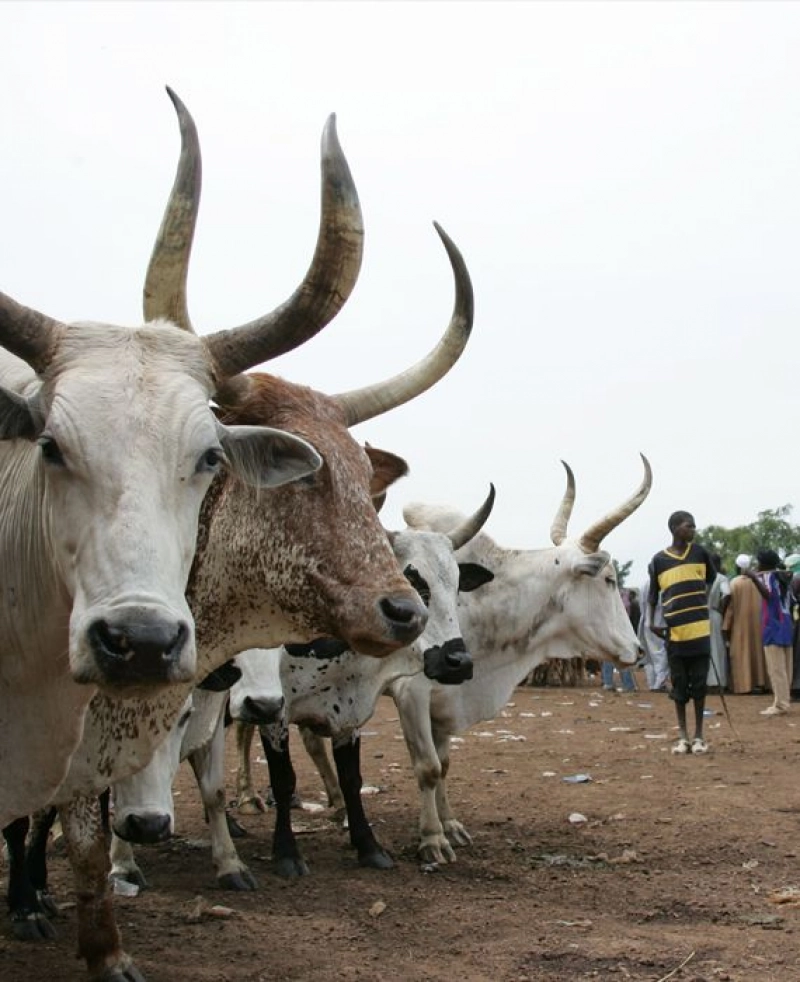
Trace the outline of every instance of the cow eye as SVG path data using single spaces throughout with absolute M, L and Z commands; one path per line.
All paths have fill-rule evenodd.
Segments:
M 43 460 L 48 464 L 61 467 L 65 466 L 65 461 L 58 445 L 54 438 L 44 433 L 37 441 L 40 448 Z
M 216 473 L 225 461 L 225 456 L 221 447 L 213 447 L 205 451 L 198 460 L 196 468 L 196 473 Z
M 426 580 L 413 565 L 409 564 L 404 571 L 404 575 L 411 585 L 417 592 L 425 605 L 429 607 L 431 596 L 431 590 Z

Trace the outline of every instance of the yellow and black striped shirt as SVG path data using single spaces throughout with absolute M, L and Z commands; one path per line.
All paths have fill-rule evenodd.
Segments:
M 664 618 L 669 631 L 669 652 L 678 655 L 698 655 L 710 653 L 710 627 L 708 603 L 708 589 L 715 578 L 716 572 L 705 548 L 695 543 L 689 543 L 682 554 L 668 548 L 655 555 L 650 563 L 650 603 L 654 606 L 660 594 Z

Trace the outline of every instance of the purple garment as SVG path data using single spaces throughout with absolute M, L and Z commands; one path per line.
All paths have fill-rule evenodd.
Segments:
M 762 599 L 762 613 L 761 620 L 763 644 L 786 647 L 791 647 L 793 642 L 793 624 L 789 609 L 788 590 L 782 596 L 779 580 L 775 572 L 766 572 L 757 574 L 769 591 L 769 599 Z

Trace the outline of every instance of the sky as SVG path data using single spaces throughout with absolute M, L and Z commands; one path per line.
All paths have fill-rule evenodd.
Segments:
M 578 495 L 569 533 L 578 534 L 636 490 L 645 453 L 655 473 L 650 497 L 603 544 L 621 562 L 633 561 L 629 586 L 643 580 L 650 556 L 669 541 L 666 519 L 677 508 L 692 511 L 699 526 L 750 524 L 761 510 L 798 502 L 800 471 L 793 426 L 797 417 L 800 302 L 800 3 L 783 3 L 311 2 L 0 3 L 0 33 L 6 41 L 0 67 L 0 290 L 61 320 L 139 324 L 144 273 L 177 162 L 180 136 L 165 85 L 179 93 L 197 122 L 203 153 L 203 195 L 189 282 L 189 308 L 200 334 L 243 323 L 283 302 L 298 285 L 311 259 L 319 220 L 319 137 L 331 111 L 359 192 L 367 233 L 359 283 L 339 316 L 317 338 L 266 367 L 287 378 L 333 394 L 385 379 L 426 355 L 444 331 L 453 305 L 452 273 L 431 222 L 439 221 L 461 249 L 473 280 L 476 308 L 474 332 L 460 361 L 435 388 L 406 405 L 353 429 L 354 437 L 404 456 L 412 472 L 393 489 L 382 515 L 388 528 L 402 527 L 402 506 L 411 501 L 446 503 L 472 513 L 494 482 L 498 497 L 485 531 L 507 548 L 544 548 L 564 487 L 563 458 L 575 471 Z

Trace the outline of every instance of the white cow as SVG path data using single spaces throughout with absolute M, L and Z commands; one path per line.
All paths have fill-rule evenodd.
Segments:
M 454 689 L 431 685 L 422 675 L 398 680 L 388 688 L 396 704 L 422 798 L 419 853 L 427 861 L 442 863 L 456 860 L 450 840 L 460 846 L 472 842 L 466 829 L 454 816 L 447 797 L 445 781 L 450 761 L 450 737 L 481 721 L 494 718 L 509 699 L 515 686 L 546 659 L 594 656 L 628 667 L 637 660 L 638 642 L 619 596 L 614 568 L 608 553 L 599 549 L 602 540 L 643 502 L 650 490 L 652 475 L 648 461 L 643 457 L 645 475 L 639 489 L 622 506 L 592 526 L 578 539 L 565 538 L 575 494 L 574 474 L 566 464 L 568 487 L 550 532 L 554 547 L 540 550 L 511 550 L 502 548 L 483 532 L 459 551 L 458 559 L 484 563 L 496 575 L 486 589 L 459 597 L 459 620 L 464 639 L 476 665 L 473 679 Z M 445 530 L 459 522 L 459 514 L 451 509 L 418 504 L 405 507 L 404 518 L 411 527 Z
M 226 461 L 239 478 L 263 486 L 293 480 L 320 467 L 320 458 L 306 441 L 265 428 L 229 427 L 214 417 L 208 398 L 235 387 L 242 371 L 304 341 L 335 314 L 356 275 L 350 260 L 354 208 L 348 207 L 329 226 L 330 245 L 293 300 L 250 324 L 197 339 L 159 317 L 135 329 L 94 323 L 63 324 L 0 294 L 0 493 L 0 547 L 3 599 L 0 609 L 0 827 L 44 804 L 57 791 L 82 732 L 85 708 L 99 687 L 115 696 L 142 693 L 192 679 L 195 669 L 195 631 L 184 593 L 195 546 L 201 502 L 213 478 Z M 331 179 L 341 184 L 339 167 Z
M 404 462 L 388 453 L 358 446 L 347 430 L 424 392 L 450 369 L 464 349 L 472 327 L 473 298 L 468 272 L 459 251 L 440 230 L 455 277 L 456 297 L 450 325 L 436 348 L 418 364 L 383 383 L 332 397 L 261 373 L 241 377 L 218 396 L 221 418 L 248 426 L 276 420 L 298 436 L 311 435 L 323 460 L 318 479 L 292 485 L 292 493 L 283 496 L 280 489 L 257 495 L 233 479 L 219 478 L 205 499 L 187 596 L 197 625 L 198 675 L 202 677 L 243 649 L 288 639 L 305 641 L 325 633 L 336 634 L 369 655 L 383 657 L 416 638 L 428 615 L 418 595 L 402 576 L 370 501 L 407 470 Z M 69 773 L 56 794 L 79 893 L 79 947 L 94 963 L 130 969 L 108 914 L 107 861 L 94 795 L 99 789 L 144 767 L 178 718 L 188 686 L 152 699 L 127 701 L 123 707 L 99 695 L 92 703 L 83 739 L 70 764 Z M 199 150 L 193 125 L 184 110 L 181 121 L 184 144 L 176 182 L 148 276 L 147 309 L 181 311 L 179 320 L 188 328 L 183 290 L 193 223 L 184 219 L 196 205 L 197 189 L 185 176 L 199 170 Z M 341 196 L 351 180 L 336 143 L 339 178 L 328 190 Z M 332 218 L 324 213 L 321 228 L 328 229 Z
M 495 495 L 493 487 L 480 509 L 448 534 L 405 529 L 389 534 L 398 565 L 428 605 L 429 616 L 424 633 L 414 644 L 380 660 L 349 651 L 343 643 L 323 640 L 287 648 L 245 651 L 234 660 L 243 677 L 231 687 L 229 713 L 250 733 L 259 722 L 277 807 L 273 854 L 278 874 L 291 878 L 308 872 L 292 834 L 289 811 L 295 781 L 288 753 L 288 722 L 300 723 L 333 739 L 349 820 L 350 836 L 362 864 L 384 868 L 392 861 L 374 837 L 361 807 L 358 768 L 359 728 L 372 716 L 379 695 L 397 677 L 425 671 L 429 677 L 456 684 L 468 677 L 469 659 L 460 635 L 456 613 L 456 592 L 475 589 L 491 579 L 491 573 L 475 563 L 458 564 L 453 553 L 481 529 L 491 511 Z M 143 771 L 115 785 L 114 831 L 130 839 L 131 823 L 148 823 L 157 830 L 170 828 L 174 817 L 170 788 L 180 760 L 188 757 L 195 771 L 208 817 L 215 871 L 219 885 L 238 890 L 252 885 L 252 876 L 237 855 L 225 818 L 224 743 L 223 719 L 225 695 L 195 691 L 195 698 L 205 707 L 216 697 L 217 712 L 212 738 L 199 746 L 194 718 L 182 736 L 175 728 L 169 742 L 171 749 L 159 753 Z M 129 846 L 115 838 L 112 848 L 112 874 L 140 884 L 144 879 Z

